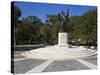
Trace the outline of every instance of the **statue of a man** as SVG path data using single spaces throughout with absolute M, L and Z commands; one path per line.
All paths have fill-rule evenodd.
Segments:
M 58 14 L 60 22 L 60 31 L 63 32 L 64 30 L 64 24 L 66 20 L 68 23 L 69 15 L 69 11 L 68 9 L 66 14 L 64 11 L 60 11 L 62 12 Z

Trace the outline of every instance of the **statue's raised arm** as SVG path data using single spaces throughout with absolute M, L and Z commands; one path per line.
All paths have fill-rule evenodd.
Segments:
M 66 21 L 69 21 L 69 9 L 67 10 Z

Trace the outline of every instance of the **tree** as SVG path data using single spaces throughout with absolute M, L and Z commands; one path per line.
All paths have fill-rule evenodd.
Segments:
M 48 44 L 57 44 L 58 39 L 57 41 L 58 33 L 60 28 L 60 24 L 58 15 L 53 15 L 49 14 L 48 13 L 47 18 L 45 22 L 46 27 L 47 25 L 47 31 L 48 33 L 46 34 L 47 36 L 48 39 L 49 37 L 48 41 L 49 39 Z M 49 29 L 49 33 L 48 31 Z
M 96 45 L 97 39 L 97 11 L 95 10 L 87 12 L 83 15 L 83 20 L 82 24 L 83 22 L 81 30 L 82 29 L 83 29 L 83 33 L 85 38 L 86 43 L 89 45 L 91 44 L 92 45 Z
M 16 45 L 16 30 L 18 23 L 19 18 L 21 15 L 21 11 L 17 6 L 13 6 L 15 7 L 11 9 L 14 9 L 14 45 Z
M 27 17 L 22 19 L 22 22 L 18 27 L 19 30 L 18 31 L 17 36 L 19 36 L 20 40 L 19 39 L 20 44 L 34 44 L 41 43 L 40 38 L 41 40 L 41 36 L 40 29 L 43 24 L 42 22 L 38 17 L 34 16 L 29 16 Z M 24 36 L 21 36 L 22 35 Z M 18 41 L 18 40 L 17 39 L 17 41 Z M 25 41 L 25 42 L 24 43 L 24 41 Z
M 14 16 L 15 28 L 18 23 L 18 20 L 21 16 L 21 10 L 16 6 L 14 6 Z

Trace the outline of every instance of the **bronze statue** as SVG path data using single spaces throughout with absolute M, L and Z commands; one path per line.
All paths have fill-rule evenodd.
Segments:
M 60 22 L 60 32 L 64 32 L 64 25 L 65 21 L 68 22 L 69 18 L 69 11 L 68 9 L 66 14 L 64 11 L 60 11 L 62 12 L 58 14 Z

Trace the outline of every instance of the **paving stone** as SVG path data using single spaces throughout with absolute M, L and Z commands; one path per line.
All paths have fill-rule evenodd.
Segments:
M 43 70 L 43 72 L 50 72 L 61 71 L 65 71 L 80 70 L 85 70 L 89 69 L 89 68 L 79 62 L 75 60 L 68 60 L 66 61 L 55 61 L 48 66 L 48 67 Z M 14 70 L 15 74 L 20 74 L 25 73 L 30 70 L 41 64 L 45 62 L 47 60 L 43 60 L 31 59 L 26 59 L 24 60 L 18 61 L 14 61 Z M 97 65 L 97 56 L 92 56 L 90 57 L 85 58 L 81 59 L 84 60 L 90 63 Z M 14 59 L 24 58 L 26 57 L 24 57 L 21 55 L 20 54 L 25 51 L 15 51 L 14 54 Z
M 77 61 L 73 60 L 68 60 L 70 61 L 55 61 L 46 68 L 43 72 L 48 72 L 61 71 L 66 71 L 79 70 L 85 70 L 90 69 Z
M 24 73 L 37 66 L 43 63 L 44 61 L 45 63 L 45 60 L 41 60 L 31 59 L 25 59 L 27 60 L 18 61 L 14 62 L 14 73 L 16 74 L 20 74 Z
M 97 58 L 90 58 L 86 59 L 82 59 L 84 60 L 95 65 L 97 65 Z

